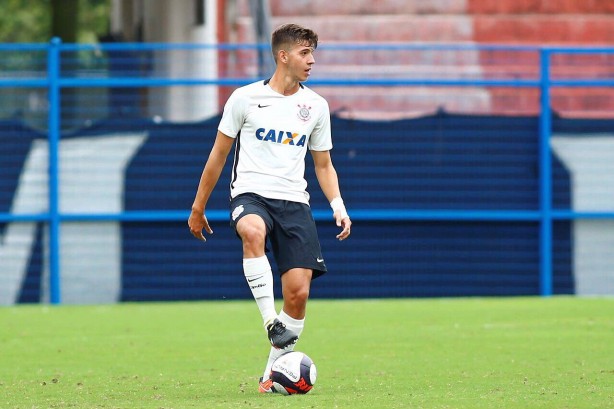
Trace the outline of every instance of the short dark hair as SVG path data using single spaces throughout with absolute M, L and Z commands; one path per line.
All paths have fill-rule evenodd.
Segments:
M 276 61 L 278 51 L 285 46 L 297 44 L 305 45 L 316 49 L 318 44 L 318 35 L 312 30 L 296 24 L 284 24 L 276 29 L 273 33 L 271 42 L 272 52 Z

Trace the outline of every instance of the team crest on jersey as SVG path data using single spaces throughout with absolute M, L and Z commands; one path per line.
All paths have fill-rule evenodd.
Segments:
M 300 104 L 298 105 L 299 109 L 298 114 L 297 113 L 298 118 L 305 122 L 306 122 L 311 119 L 311 111 L 310 113 L 311 108 L 304 104 Z

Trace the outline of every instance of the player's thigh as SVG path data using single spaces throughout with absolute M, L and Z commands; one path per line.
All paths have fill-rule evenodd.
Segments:
M 230 224 L 235 230 L 238 236 L 245 242 L 260 242 L 264 245 L 266 237 L 272 226 L 273 222 L 261 197 L 254 194 L 242 194 L 232 199 L 230 206 L 231 210 L 231 219 Z

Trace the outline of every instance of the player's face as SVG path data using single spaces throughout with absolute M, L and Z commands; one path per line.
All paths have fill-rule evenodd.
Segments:
M 297 44 L 288 51 L 288 68 L 292 75 L 300 82 L 305 81 L 309 78 L 312 66 L 315 62 L 314 55 L 314 48 L 307 45 Z

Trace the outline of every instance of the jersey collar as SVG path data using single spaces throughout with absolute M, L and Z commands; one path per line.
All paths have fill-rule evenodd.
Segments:
M 266 85 L 270 83 L 271 78 L 267 79 L 263 81 L 263 85 L 267 86 Z M 303 84 L 299 82 L 299 84 L 300 88 L 304 88 Z

